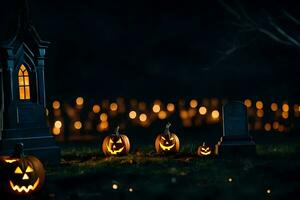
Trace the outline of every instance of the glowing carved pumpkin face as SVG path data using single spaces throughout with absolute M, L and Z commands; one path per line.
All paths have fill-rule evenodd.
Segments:
M 174 153 L 179 152 L 179 150 L 180 144 L 179 139 L 176 134 L 172 133 L 170 133 L 169 128 L 171 124 L 167 124 L 166 129 L 164 134 L 159 134 L 156 139 L 155 144 L 155 146 L 157 153 Z
M 202 145 L 198 147 L 197 155 L 198 154 L 200 156 L 207 156 L 212 154 L 212 150 L 211 147 L 205 145 L 205 143 L 202 144 Z
M 22 145 L 16 154 L 11 157 L 3 157 L 0 159 L 1 167 L 6 172 L 1 176 L 3 186 L 6 191 L 12 193 L 16 195 L 30 195 L 35 192 L 39 190 L 43 184 L 45 177 L 45 171 L 43 165 L 36 157 L 32 156 L 24 156 L 23 151 L 23 147 Z
M 126 135 L 120 134 L 119 133 L 119 128 L 117 128 L 116 133 L 115 135 L 107 136 L 104 140 L 102 145 L 102 149 L 105 155 L 110 156 L 124 155 L 128 153 L 130 149 L 130 144 L 129 139 Z

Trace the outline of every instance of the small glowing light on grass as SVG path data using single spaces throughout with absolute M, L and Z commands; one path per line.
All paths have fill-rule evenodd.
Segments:
M 74 121 L 74 128 L 78 130 L 82 128 L 82 123 L 80 121 L 76 121 L 75 123 Z
M 266 190 L 267 194 L 270 194 L 272 192 L 270 191 L 272 190 L 268 189 Z
M 207 108 L 203 106 L 202 105 L 199 109 L 200 116 L 201 115 L 205 115 L 207 112 Z
M 113 184 L 112 187 L 112 189 L 117 190 L 118 189 L 118 185 L 117 184 Z
M 138 114 L 134 111 L 130 111 L 129 114 L 129 118 L 131 119 L 135 119 L 137 115 Z
M 164 111 L 160 111 L 158 114 L 158 118 L 161 119 L 161 120 L 166 119 L 167 115 L 168 114 Z
M 139 120 L 142 122 L 145 122 L 147 119 L 147 115 L 143 113 L 139 116 Z
M 117 103 L 113 102 L 115 103 L 111 103 L 110 106 L 110 110 L 113 111 L 117 111 L 118 107 Z
M 161 108 L 160 109 L 160 105 L 156 104 L 154 104 L 152 108 L 153 112 L 155 113 L 159 113 Z
M 234 180 L 232 178 L 228 178 L 228 181 L 231 182 Z
M 194 99 L 193 98 L 190 102 L 190 107 L 192 108 L 196 108 L 198 105 L 198 101 Z
M 76 100 L 77 107 L 78 106 L 82 106 L 84 102 L 84 101 L 83 97 L 78 97 Z
M 252 101 L 250 99 L 247 99 L 244 101 L 244 105 L 249 108 L 252 106 Z
M 103 121 L 107 121 L 108 117 L 109 116 L 105 113 L 102 113 L 100 116 L 100 120 Z
M 167 105 L 167 109 L 169 112 L 173 112 L 175 109 L 175 105 L 172 103 L 168 103 Z
M 57 100 L 55 100 L 52 104 L 53 109 L 59 109 L 60 107 L 60 102 Z
M 60 128 L 53 127 L 52 131 L 53 135 L 59 135 L 61 132 Z
M 259 109 L 263 109 L 263 102 L 261 101 L 257 101 L 256 104 L 256 108 Z
M 133 188 L 130 187 L 128 190 L 130 191 L 128 192 L 133 192 Z
M 95 113 L 99 113 L 101 109 L 102 108 L 98 105 L 94 105 L 93 108 L 93 112 Z
M 56 128 L 60 129 L 62 126 L 62 122 L 58 120 L 57 121 L 56 120 L 54 124 L 55 128 Z
M 271 129 L 272 128 L 270 123 L 266 123 L 264 127 L 264 128 L 266 131 L 270 131 Z
M 276 111 L 278 110 L 278 104 L 276 103 L 272 103 L 271 106 L 271 110 L 275 112 Z
M 285 104 L 282 105 L 282 109 L 284 112 L 288 112 L 289 110 L 289 105 L 285 103 Z
M 211 114 L 212 118 L 214 119 L 218 119 L 219 117 L 219 111 L 217 110 L 213 110 Z
M 256 115 L 257 113 L 257 117 L 262 118 L 264 115 L 264 111 L 262 110 L 257 110 Z
M 289 113 L 284 111 L 283 113 L 282 111 L 282 118 L 284 119 L 288 119 L 289 115 Z

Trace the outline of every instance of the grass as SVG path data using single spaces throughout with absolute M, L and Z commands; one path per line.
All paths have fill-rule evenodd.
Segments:
M 300 185 L 300 176 L 299 143 L 295 142 L 290 144 L 262 145 L 257 145 L 257 156 L 251 157 L 219 158 L 221 157 L 200 158 L 190 153 L 195 150 L 195 146 L 184 146 L 180 155 L 163 157 L 155 155 L 152 146 L 143 146 L 143 152 L 129 154 L 128 156 L 107 158 L 99 152 L 98 146 L 77 145 L 65 146 L 62 150 L 62 164 L 58 167 L 47 167 L 47 180 L 42 191 L 37 194 L 33 199 L 146 199 L 243 199 L 282 199 L 292 195 L 296 195 Z M 119 189 L 112 189 L 113 184 L 117 185 Z M 270 189 L 270 193 L 266 192 Z

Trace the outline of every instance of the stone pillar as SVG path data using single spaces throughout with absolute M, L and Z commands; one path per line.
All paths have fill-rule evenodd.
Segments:
M 44 48 L 40 48 L 39 51 L 39 57 L 37 58 L 37 62 L 38 64 L 36 68 L 37 72 L 37 86 L 38 84 L 37 93 L 38 103 L 45 108 L 46 107 L 45 90 L 45 86 L 44 69 L 45 51 L 45 49 Z

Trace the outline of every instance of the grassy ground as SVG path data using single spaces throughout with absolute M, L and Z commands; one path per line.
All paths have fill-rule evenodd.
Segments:
M 299 156 L 300 142 L 292 141 L 288 143 L 262 144 L 257 144 L 257 156 L 253 157 L 219 158 L 221 157 L 201 158 L 192 154 L 196 146 L 184 146 L 181 153 L 175 156 L 161 157 L 154 154 L 152 146 L 143 146 L 143 152 L 133 153 L 125 157 L 107 158 L 102 155 L 96 145 L 71 144 L 63 146 L 62 164 L 58 167 L 47 167 L 47 180 L 42 191 L 32 199 L 149 199 L 254 199 L 283 199 L 297 195 L 300 188 L 300 163 Z M 115 184 L 117 189 L 111 188 Z

